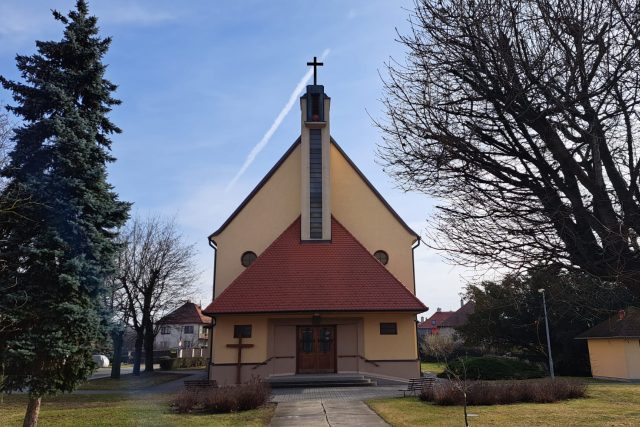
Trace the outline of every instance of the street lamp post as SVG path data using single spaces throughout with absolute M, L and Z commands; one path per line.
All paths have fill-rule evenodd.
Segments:
M 537 291 L 542 294 L 544 314 L 545 318 L 546 335 L 548 352 L 549 366 L 550 376 L 553 381 L 555 377 L 554 371 L 552 355 L 551 351 L 551 347 L 549 329 L 548 318 L 547 313 L 545 293 L 545 289 L 542 288 Z

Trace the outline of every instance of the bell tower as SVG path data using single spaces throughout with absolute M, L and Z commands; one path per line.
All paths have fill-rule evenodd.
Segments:
M 330 99 L 324 91 L 324 86 L 317 84 L 317 67 L 324 65 L 315 56 L 313 61 L 306 64 L 314 67 L 314 84 L 306 86 L 306 92 L 301 98 L 301 176 L 301 241 L 327 241 L 331 239 L 330 155 Z

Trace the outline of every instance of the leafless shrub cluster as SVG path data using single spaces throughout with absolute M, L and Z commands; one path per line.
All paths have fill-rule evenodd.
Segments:
M 192 412 L 215 413 L 225 413 L 243 411 L 257 408 L 266 404 L 269 400 L 271 393 L 269 385 L 260 381 L 253 381 L 244 385 L 215 388 L 211 388 L 199 390 L 183 390 L 174 398 L 171 405 L 176 412 L 183 413 Z
M 546 379 L 542 380 L 500 381 L 468 381 L 466 389 L 467 405 L 492 405 L 522 403 L 528 402 L 533 403 L 548 403 L 570 399 L 586 397 L 587 385 L 581 381 L 560 378 L 555 380 Z M 462 391 L 451 381 L 440 381 L 430 388 L 423 390 L 420 396 L 421 400 L 445 406 L 464 404 L 464 397 Z

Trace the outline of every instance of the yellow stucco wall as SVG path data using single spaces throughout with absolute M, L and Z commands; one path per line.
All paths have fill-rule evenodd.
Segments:
M 299 144 L 278 169 L 225 229 L 214 238 L 217 245 L 216 276 L 216 297 L 245 269 L 240 262 L 241 255 L 246 251 L 252 251 L 259 255 L 301 214 L 301 148 Z M 382 249 L 389 255 L 388 270 L 406 286 L 410 291 L 414 291 L 412 247 L 416 237 L 407 231 L 362 179 L 335 146 L 331 143 L 331 203 L 332 213 L 365 247 L 371 253 Z
M 640 379 L 640 341 L 636 339 L 588 339 L 588 345 L 592 375 L 595 377 L 604 377 L 626 379 Z
M 234 331 L 234 325 L 252 325 L 252 333 L 251 338 L 243 338 L 243 344 L 253 344 L 255 347 L 243 349 L 242 354 L 242 363 L 259 363 L 264 362 L 267 358 L 267 344 L 268 340 L 267 325 L 267 318 L 262 316 L 218 316 L 214 329 L 213 338 L 214 347 L 213 350 L 213 363 L 236 363 L 238 352 L 236 348 L 229 348 L 225 345 L 237 343 L 238 339 L 233 337 Z
M 245 268 L 240 260 L 243 253 L 247 251 L 253 251 L 259 256 L 300 214 L 300 146 L 299 144 L 284 162 L 259 191 L 225 229 L 218 235 L 214 237 L 217 247 L 215 294 L 216 298 Z
M 362 321 L 363 347 L 360 354 L 367 359 L 374 360 L 412 360 L 417 358 L 416 326 L 415 317 L 412 313 L 323 313 L 323 319 L 357 318 Z M 243 350 L 242 363 L 262 363 L 274 354 L 268 354 L 268 342 L 270 338 L 268 332 L 268 325 L 269 319 L 305 319 L 299 324 L 311 324 L 311 316 L 307 314 L 272 314 L 268 315 L 232 315 L 218 316 L 213 332 L 213 363 L 237 363 L 237 349 L 225 347 L 228 344 L 237 343 L 237 338 L 233 338 L 234 325 L 252 325 L 252 337 L 243 339 L 243 343 L 254 344 L 253 348 Z M 380 322 L 396 322 L 398 335 L 380 335 Z M 332 320 L 326 324 L 335 324 Z M 338 354 L 343 353 L 338 348 Z M 292 335 L 293 340 L 297 339 Z
M 398 359 L 400 360 L 417 359 L 417 347 L 415 315 L 410 313 L 372 313 L 364 315 L 364 357 L 371 360 L 389 360 Z M 380 322 L 397 322 L 397 335 L 380 335 Z
M 625 341 L 625 352 L 627 363 L 629 379 L 633 379 L 636 380 L 640 379 L 640 340 L 636 339 L 629 339 Z
M 369 252 L 373 253 L 378 250 L 383 250 L 389 255 L 388 270 L 412 292 L 414 292 L 412 245 L 417 238 L 407 231 L 373 192 L 352 167 L 336 147 L 332 143 L 331 150 L 332 215 L 358 239 Z

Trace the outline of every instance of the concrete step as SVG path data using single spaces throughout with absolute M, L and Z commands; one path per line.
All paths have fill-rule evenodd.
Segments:
M 273 388 L 300 388 L 323 387 L 363 387 L 376 385 L 376 382 L 361 375 L 352 375 L 329 374 L 325 375 L 297 375 L 272 377 L 266 380 Z

